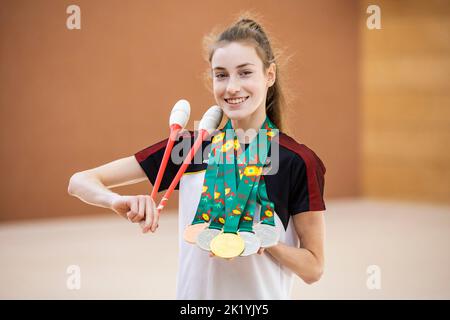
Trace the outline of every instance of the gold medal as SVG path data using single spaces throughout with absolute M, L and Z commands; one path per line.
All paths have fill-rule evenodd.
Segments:
M 211 250 L 216 256 L 224 258 L 231 258 L 239 256 L 243 252 L 245 248 L 245 242 L 239 235 L 232 233 L 222 233 L 218 235 L 211 241 L 210 246 Z
M 207 223 L 200 223 L 196 224 L 188 225 L 184 231 L 184 240 L 189 243 L 194 244 L 196 243 L 197 238 L 198 234 L 202 232 L 205 228 L 207 228 L 209 224 Z

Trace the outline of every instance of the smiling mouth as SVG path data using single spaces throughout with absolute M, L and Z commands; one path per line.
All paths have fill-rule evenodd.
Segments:
M 227 103 L 231 105 L 235 105 L 245 102 L 249 97 L 248 95 L 247 97 L 233 98 L 224 99 Z

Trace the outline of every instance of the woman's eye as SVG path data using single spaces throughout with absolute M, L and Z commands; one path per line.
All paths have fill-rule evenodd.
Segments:
M 243 76 L 248 76 L 253 73 L 250 71 L 244 71 L 240 74 Z
M 215 77 L 219 79 L 222 79 L 227 75 L 223 74 L 216 74 Z

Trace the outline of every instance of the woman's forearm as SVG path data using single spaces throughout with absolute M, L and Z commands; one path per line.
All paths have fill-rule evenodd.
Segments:
M 265 250 L 270 254 L 281 264 L 289 268 L 308 284 L 310 284 L 319 280 L 323 272 L 323 265 L 314 255 L 310 250 L 303 248 L 298 248 L 286 245 L 286 244 L 280 242 L 276 245 Z
M 106 208 L 111 208 L 111 204 L 115 197 L 119 196 L 118 194 L 113 192 L 103 185 L 101 181 L 97 178 L 83 173 L 75 173 L 71 178 L 69 183 L 68 192 L 70 195 L 75 196 L 84 202 L 93 205 Z

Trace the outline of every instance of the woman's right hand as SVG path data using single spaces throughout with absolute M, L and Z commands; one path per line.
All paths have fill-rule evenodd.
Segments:
M 115 195 L 111 201 L 111 208 L 114 212 L 134 223 L 140 223 L 143 234 L 149 231 L 154 232 L 158 226 L 160 211 L 156 209 L 156 204 L 150 195 L 123 196 L 119 195 Z

